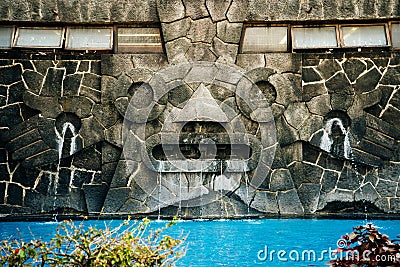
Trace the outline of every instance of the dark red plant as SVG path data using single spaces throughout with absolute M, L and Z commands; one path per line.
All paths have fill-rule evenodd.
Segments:
M 380 233 L 372 224 L 368 224 L 365 226 L 358 226 L 354 228 L 352 233 L 344 235 L 337 243 L 339 249 L 335 250 L 337 258 L 328 262 L 332 267 L 341 266 L 345 266 L 354 267 L 359 266 L 363 267 L 376 266 L 389 266 L 400 267 L 400 240 L 391 240 L 387 235 Z

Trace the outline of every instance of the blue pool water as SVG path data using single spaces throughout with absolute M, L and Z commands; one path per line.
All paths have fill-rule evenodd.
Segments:
M 343 235 L 352 231 L 352 227 L 365 224 L 364 220 L 312 219 L 258 219 L 256 220 L 225 220 L 203 221 L 181 221 L 168 230 L 168 234 L 178 237 L 183 232 L 189 235 L 186 242 L 188 247 L 186 256 L 178 262 L 178 266 L 208 267 L 217 266 L 325 266 L 329 258 L 328 251 L 337 248 L 336 242 Z M 53 235 L 58 224 L 53 222 L 0 222 L 0 239 L 16 236 L 19 228 L 21 235 L 27 239 L 31 238 L 31 234 L 46 239 Z M 376 220 L 372 223 L 379 227 L 380 231 L 394 238 L 400 234 L 400 221 L 390 220 Z M 153 222 L 152 227 L 159 227 L 164 226 L 166 222 Z M 287 254 L 281 256 L 281 260 L 278 259 L 278 250 L 285 250 Z M 315 259 L 312 253 L 310 258 L 305 250 L 315 252 Z M 86 224 L 98 224 L 99 222 L 87 221 Z M 294 261 L 297 257 L 297 253 L 292 251 L 297 251 L 299 261 Z M 116 221 L 112 223 L 118 225 L 121 221 Z M 288 254 L 292 253 L 290 258 Z

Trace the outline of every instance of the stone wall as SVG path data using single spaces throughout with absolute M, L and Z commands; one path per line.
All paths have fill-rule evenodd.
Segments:
M 37 214 L 50 213 L 111 215 L 124 214 L 155 214 L 191 217 L 221 217 L 318 214 L 351 212 L 400 213 L 400 125 L 400 52 L 373 50 L 366 52 L 240 54 L 239 48 L 243 25 L 247 21 L 285 21 L 400 18 L 399 1 L 347 1 L 343 2 L 323 1 L 278 2 L 225 0 L 221 1 L 160 0 L 156 1 L 20 1 L 5 1 L 0 4 L 0 20 L 7 21 L 110 23 L 160 23 L 166 54 L 73 54 L 39 55 L 29 52 L 2 52 L 0 59 L 0 214 Z M 197 135 L 203 141 L 209 139 L 221 147 L 228 145 L 246 145 L 251 148 L 251 158 L 243 165 L 234 166 L 235 160 L 204 161 L 214 164 L 206 170 L 197 167 L 195 161 L 183 160 L 188 171 L 175 171 L 162 154 L 159 159 L 147 151 L 163 143 L 191 146 Z M 178 143 L 171 134 L 181 136 Z

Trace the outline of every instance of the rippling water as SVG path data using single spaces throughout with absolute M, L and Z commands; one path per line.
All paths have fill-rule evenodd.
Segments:
M 187 243 L 188 249 L 185 257 L 179 261 L 178 266 L 191 266 L 196 267 L 211 266 L 325 266 L 330 257 L 327 252 L 323 254 L 323 250 L 329 251 L 337 248 L 336 243 L 341 236 L 352 231 L 352 227 L 365 224 L 364 220 L 310 219 L 259 219 L 255 220 L 217 220 L 181 221 L 168 230 L 168 234 L 178 237 L 183 232 L 188 235 Z M 18 232 L 27 240 L 31 239 L 32 233 L 36 238 L 49 239 L 55 233 L 58 223 L 54 222 L 0 222 L 0 239 L 16 237 Z M 380 231 L 394 238 L 400 234 L 400 221 L 390 220 L 373 220 L 373 224 L 380 227 Z M 84 224 L 102 226 L 104 221 L 89 221 Z M 153 222 L 152 227 L 162 227 L 166 222 Z M 306 250 L 315 252 L 315 257 L 308 258 Z M 283 250 L 287 253 L 281 256 L 281 260 L 278 259 L 278 250 Z M 293 261 L 297 256 L 296 252 L 290 251 L 297 251 L 300 261 Z M 117 225 L 122 221 L 113 221 Z

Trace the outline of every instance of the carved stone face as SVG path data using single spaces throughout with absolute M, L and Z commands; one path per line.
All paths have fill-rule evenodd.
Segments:
M 127 166 L 132 168 L 128 186 L 132 188 L 131 198 L 138 199 L 138 193 L 147 195 L 140 211 L 150 212 L 171 205 L 190 207 L 201 206 L 217 201 L 224 195 L 235 191 L 240 187 L 247 187 L 252 193 L 264 182 L 266 176 L 260 174 L 259 165 L 263 170 L 272 164 L 276 143 L 274 119 L 267 100 L 257 86 L 247 77 L 237 69 L 218 63 L 199 62 L 191 64 L 183 64 L 169 67 L 157 72 L 141 90 L 137 88 L 136 92 L 148 92 L 133 95 L 126 110 L 123 135 L 125 160 L 133 162 Z M 136 103 L 150 103 L 141 106 Z M 172 95 L 181 97 L 168 98 Z

